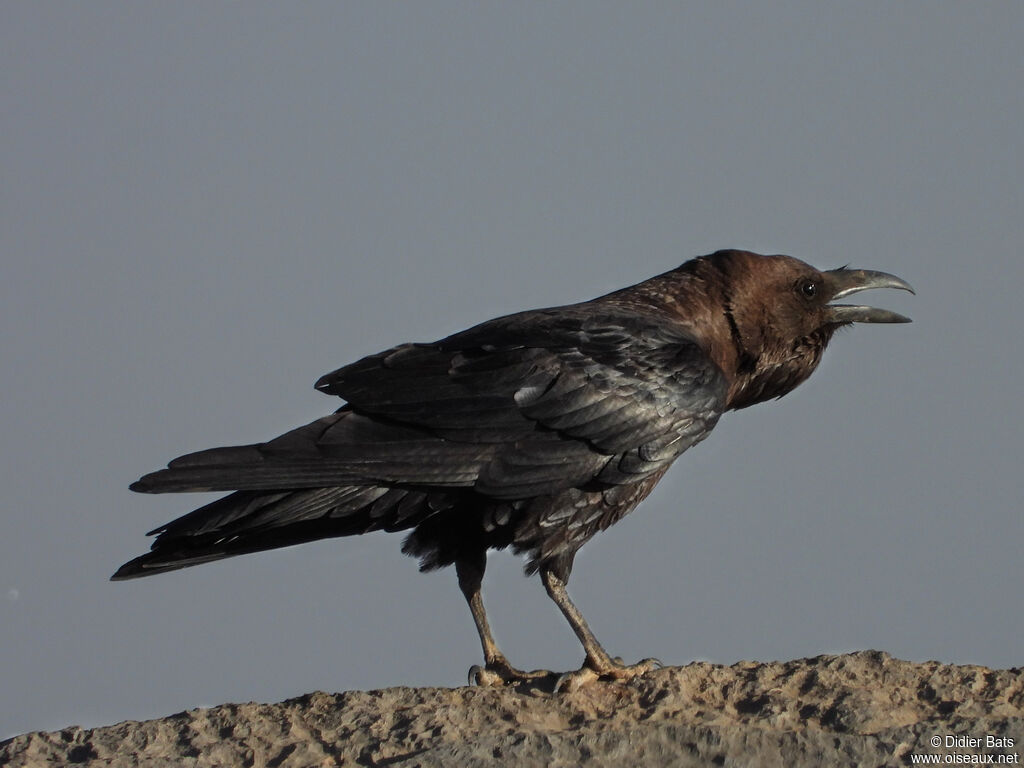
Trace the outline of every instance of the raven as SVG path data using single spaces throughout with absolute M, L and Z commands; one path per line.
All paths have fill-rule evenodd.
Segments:
M 809 377 L 836 329 L 854 322 L 899 323 L 910 319 L 884 309 L 830 303 L 851 293 L 874 288 L 912 289 L 906 281 L 882 272 L 842 268 L 823 272 L 788 256 L 726 250 L 698 258 L 640 283 L 582 303 L 523 312 L 494 319 L 435 342 L 402 344 L 323 375 L 315 388 L 347 401 L 338 411 L 265 443 L 209 449 L 186 455 L 130 485 L 138 492 L 230 491 L 234 492 L 156 529 L 151 551 L 121 566 L 113 580 L 145 576 L 247 553 L 378 530 L 407 532 L 402 551 L 418 558 L 424 572 L 453 564 L 480 637 L 485 665 L 470 671 L 479 684 L 521 683 L 550 673 L 514 669 L 494 641 L 483 606 L 481 588 L 488 550 L 508 548 L 527 556 L 526 574 L 536 573 L 582 643 L 586 654 L 579 680 L 632 677 L 656 666 L 653 659 L 627 666 L 604 650 L 565 591 L 576 553 L 591 537 L 618 521 L 646 497 L 678 456 L 709 435 L 722 413 L 785 395 Z

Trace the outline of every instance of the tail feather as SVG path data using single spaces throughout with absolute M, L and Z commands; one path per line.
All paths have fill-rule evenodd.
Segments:
M 375 530 L 402 530 L 414 527 L 428 517 L 454 505 L 456 500 L 451 494 L 374 486 L 339 487 L 291 490 L 268 493 L 240 491 L 224 497 L 151 531 L 157 537 L 149 552 L 122 565 L 111 578 L 115 580 L 138 578 L 240 555 L 295 545 L 320 539 L 356 535 Z

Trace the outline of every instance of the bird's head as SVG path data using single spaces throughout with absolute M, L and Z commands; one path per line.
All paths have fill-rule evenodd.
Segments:
M 853 323 L 907 323 L 909 318 L 888 310 L 866 306 L 833 303 L 839 299 L 871 288 L 894 288 L 914 292 L 907 282 L 893 275 L 876 271 L 843 268 L 821 271 L 797 259 L 782 255 L 768 256 L 739 251 L 721 251 L 705 258 L 706 264 L 721 276 L 722 295 L 720 299 L 725 322 L 721 336 L 729 333 L 725 348 L 732 347 L 730 358 L 735 373 L 729 396 L 729 408 L 740 408 L 788 393 L 812 373 L 820 360 L 822 352 L 837 328 Z

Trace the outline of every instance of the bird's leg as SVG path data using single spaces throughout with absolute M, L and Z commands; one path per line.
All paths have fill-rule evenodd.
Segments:
M 568 596 L 565 585 L 566 579 L 551 567 L 542 566 L 540 570 L 541 579 L 549 596 L 558 606 L 582 644 L 586 653 L 586 657 L 583 667 L 577 672 L 567 676 L 562 687 L 574 688 L 599 677 L 608 677 L 625 680 L 645 673 L 662 665 L 655 659 L 646 659 L 634 665 L 625 665 L 620 660 L 611 658 L 598 641 L 577 607 Z
M 460 587 L 472 614 L 481 642 L 484 658 L 488 668 L 495 666 L 511 667 L 496 643 L 492 634 L 483 604 L 481 587 L 483 574 L 483 563 L 473 562 L 469 560 L 459 560 L 455 563 Z
M 470 681 L 480 685 L 504 685 L 510 683 L 525 682 L 550 677 L 554 674 L 546 670 L 527 672 L 514 668 L 498 647 L 493 637 L 483 604 L 481 586 L 486 560 L 486 550 L 477 556 L 457 560 L 455 564 L 460 587 L 472 614 L 481 642 L 485 663 L 482 669 L 478 664 L 471 667 L 469 675 Z

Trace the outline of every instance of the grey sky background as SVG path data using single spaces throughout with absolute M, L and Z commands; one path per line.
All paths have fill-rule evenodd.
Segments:
M 4 3 L 0 8 L 0 362 L 4 384 L 0 401 L 0 734 L 146 718 L 229 701 L 274 701 L 308 691 L 409 685 L 460 685 L 481 652 L 452 571 L 420 576 L 394 534 L 328 541 L 121 584 L 106 581 L 117 565 L 149 548 L 144 533 L 211 497 L 132 495 L 127 483 L 188 450 L 267 439 L 338 407 L 311 388 L 318 375 L 397 342 L 434 339 L 502 313 L 592 298 L 725 246 L 792 254 L 825 269 L 848 263 L 897 273 L 916 286 L 918 297 L 879 291 L 869 301 L 913 316 L 911 326 L 860 326 L 835 338 L 817 375 L 786 399 L 724 417 L 711 438 L 681 459 L 644 505 L 582 550 L 569 589 L 608 650 L 627 659 L 764 661 L 875 647 L 907 659 L 1009 666 L 1023 664 L 1021 452 L 1024 112 L 1024 3 L 1012 2 L 811 3 L 807 2 L 476 4 Z M 484 591 L 498 638 L 513 662 L 523 667 L 575 668 L 583 653 L 536 579 L 523 579 L 517 557 L 493 554 Z

